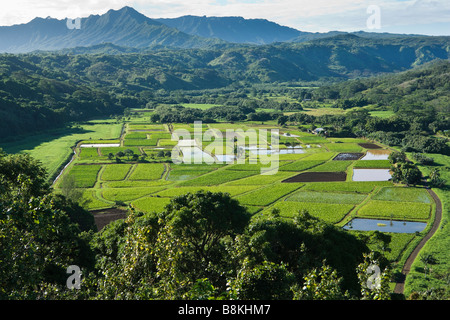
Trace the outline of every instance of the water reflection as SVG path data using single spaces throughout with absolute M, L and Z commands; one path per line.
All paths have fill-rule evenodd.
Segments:
M 403 221 L 385 220 L 357 218 L 355 218 L 342 228 L 346 230 L 369 231 L 391 232 L 394 233 L 411 233 L 420 232 L 424 230 L 427 225 L 426 223 L 420 222 Z
M 354 168 L 353 171 L 353 175 L 352 180 L 355 181 L 389 181 L 392 177 L 391 172 L 390 174 L 390 169 L 362 169 Z
M 389 150 L 385 150 L 379 149 L 381 150 L 375 149 L 373 150 L 368 150 L 366 154 L 361 160 L 388 160 L 388 158 L 391 152 Z

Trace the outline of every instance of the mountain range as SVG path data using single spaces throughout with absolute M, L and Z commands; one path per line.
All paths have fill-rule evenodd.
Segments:
M 174 28 L 169 27 L 155 20 L 146 17 L 130 7 L 125 7 L 119 10 L 110 10 L 102 15 L 94 15 L 80 19 L 79 29 L 67 27 L 67 19 L 61 20 L 50 18 L 36 18 L 25 24 L 4 27 L 0 27 L 0 52 L 19 53 L 29 52 L 37 50 L 44 50 L 48 51 L 81 46 L 91 46 L 106 43 L 110 43 L 121 46 L 140 48 L 148 48 L 154 46 L 162 46 L 184 48 L 204 47 L 222 42 L 214 39 L 201 38 L 197 36 L 189 35 Z
M 79 28 L 69 27 L 66 19 L 60 20 L 52 18 L 36 18 L 25 24 L 0 27 L 0 52 L 17 53 L 24 53 L 39 50 L 51 51 L 79 47 L 97 46 L 106 44 L 142 50 L 165 48 L 208 48 L 216 46 L 233 46 L 233 44 L 256 44 L 260 45 L 284 42 L 302 42 L 330 37 L 349 33 L 336 31 L 325 33 L 318 33 L 304 32 L 263 19 L 245 19 L 241 17 L 209 17 L 187 16 L 171 19 L 152 19 L 127 6 L 119 10 L 110 10 L 102 15 L 91 15 L 86 18 L 80 18 Z M 418 37 L 413 35 L 402 35 L 361 32 L 351 33 L 361 37 L 376 38 Z

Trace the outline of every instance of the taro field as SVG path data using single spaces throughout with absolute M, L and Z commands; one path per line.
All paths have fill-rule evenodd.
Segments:
M 145 213 L 162 211 L 173 197 L 202 190 L 227 193 L 247 208 L 253 219 L 269 219 L 275 215 L 285 219 L 293 219 L 297 213 L 306 210 L 313 216 L 341 228 L 354 219 L 381 219 L 388 222 L 379 225 L 379 231 L 391 234 L 392 240 L 385 254 L 389 259 L 396 260 L 414 237 L 421 236 L 420 232 L 410 233 L 390 233 L 388 221 L 422 222 L 429 223 L 433 217 L 434 204 L 426 189 L 397 185 L 390 181 L 388 156 L 391 151 L 383 145 L 376 145 L 364 140 L 329 138 L 287 128 L 280 130 L 279 149 L 274 151 L 271 147 L 271 139 L 259 140 L 261 144 L 237 150 L 234 137 L 224 135 L 226 129 L 271 129 L 271 127 L 252 124 L 223 123 L 202 125 L 201 135 L 211 129 L 216 143 L 212 149 L 207 142 L 199 143 L 197 137 L 180 142 L 172 139 L 172 131 L 180 129 L 193 134 L 193 126 L 177 124 L 170 125 L 137 123 L 128 123 L 120 139 L 111 143 L 103 140 L 97 141 L 89 147 L 82 147 L 84 142 L 80 143 L 73 162 L 66 170 L 61 179 L 66 175 L 74 177 L 76 188 L 82 189 L 90 210 L 129 206 Z M 174 164 L 171 157 L 174 152 L 179 156 L 201 156 L 190 163 Z M 233 159 L 237 154 L 240 160 Z M 361 232 L 356 229 L 348 232 Z

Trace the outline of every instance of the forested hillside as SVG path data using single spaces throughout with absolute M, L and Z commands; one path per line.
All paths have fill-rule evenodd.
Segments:
M 413 109 L 419 105 L 431 107 L 445 113 L 450 113 L 450 62 L 447 60 L 437 60 L 411 70 L 393 75 L 388 75 L 364 79 L 358 79 L 322 87 L 314 92 L 315 99 L 349 99 L 350 101 L 347 106 L 344 103 L 339 106 L 350 107 L 352 106 L 351 101 L 364 99 L 365 103 L 383 106 L 390 106 L 395 111 Z
M 400 39 L 371 39 L 347 35 L 299 44 L 295 43 L 260 46 L 241 46 L 224 49 L 199 49 L 146 51 L 115 54 L 100 53 L 121 48 L 107 45 L 95 48 L 97 54 L 81 54 L 82 48 L 75 49 L 79 54 L 74 54 L 69 51 L 54 53 L 38 53 L 19 55 L 0 55 L 0 113 L 5 121 L 0 131 L 2 137 L 39 130 L 48 126 L 73 121 L 84 120 L 98 115 L 107 116 L 122 112 L 124 108 L 143 107 L 155 101 L 155 97 L 165 92 L 219 89 L 226 89 L 233 92 L 240 88 L 247 89 L 259 84 L 292 83 L 322 83 L 407 70 L 437 58 L 449 59 L 448 47 L 450 42 L 448 38 L 421 37 Z M 405 82 L 395 87 L 385 84 L 388 89 L 381 98 L 376 94 L 382 89 L 378 87 L 365 93 L 367 99 L 379 102 L 405 94 L 416 102 L 415 96 L 410 95 L 414 87 L 425 87 L 430 80 L 418 79 L 417 81 Z M 322 89 L 317 96 L 324 98 L 345 98 L 345 94 L 332 95 L 337 89 Z M 445 105 L 445 97 L 435 90 L 429 104 Z M 435 79 L 445 91 L 448 85 L 448 75 L 443 74 Z M 352 82 L 342 87 L 353 86 L 358 82 Z

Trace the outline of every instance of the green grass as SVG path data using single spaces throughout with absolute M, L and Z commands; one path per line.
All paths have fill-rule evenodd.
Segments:
M 75 179 L 75 186 L 78 188 L 90 188 L 94 187 L 95 183 L 96 183 L 98 174 L 101 168 L 101 165 L 74 165 L 70 170 L 68 174 L 69 176 L 73 176 Z
M 130 170 L 132 166 L 131 164 L 112 164 L 110 165 L 106 165 L 102 173 L 101 178 L 102 180 L 107 181 L 117 181 L 124 180 Z
M 186 104 L 180 104 L 186 108 L 194 108 L 198 109 L 205 110 L 209 109 L 213 107 L 218 106 L 217 104 L 199 104 L 190 103 Z
M 397 262 L 401 256 L 405 249 L 416 236 L 415 234 L 407 233 L 391 233 L 387 236 L 391 239 L 390 240 L 387 246 L 381 241 L 377 241 L 373 239 L 367 242 L 367 245 L 371 250 L 380 252 L 387 259 L 391 262 Z M 347 232 L 356 235 L 363 235 L 363 236 L 367 235 L 367 232 L 361 231 L 347 230 Z M 380 249 L 384 247 L 384 250 Z
M 263 212 L 256 214 L 267 215 L 275 208 L 280 210 L 280 216 L 288 218 L 292 218 L 299 212 L 303 210 L 307 210 L 310 214 L 329 223 L 335 224 L 342 220 L 353 208 L 353 205 L 343 204 L 333 204 L 321 203 L 303 202 L 281 201 L 274 204 L 273 206 L 266 209 Z
M 135 168 L 131 174 L 129 178 L 129 180 L 156 180 L 161 179 L 163 174 L 165 170 L 165 166 L 164 164 L 156 163 L 155 164 L 139 163 Z
M 355 205 L 361 203 L 366 197 L 366 195 L 362 194 L 343 193 L 321 192 L 310 192 L 301 190 L 287 197 L 286 201 L 307 202 L 324 203 L 347 204 L 351 204 Z
M 416 202 L 416 203 L 411 202 L 389 201 L 371 200 L 358 210 L 358 216 L 362 217 L 375 218 L 392 218 L 402 220 L 404 219 L 409 220 L 419 220 L 423 221 L 430 218 L 431 210 L 431 205 L 429 204 Z
M 85 145 L 85 144 L 89 145 L 94 144 L 92 145 L 101 144 L 116 144 L 120 143 L 120 140 L 118 139 L 97 139 L 90 139 L 88 140 L 84 140 L 79 142 L 79 145 Z
M 114 123 L 104 124 L 98 124 L 93 122 L 89 122 L 81 125 L 79 128 L 75 128 L 59 130 L 53 130 L 48 133 L 25 137 L 21 140 L 7 143 L 0 143 L 0 147 L 10 154 L 17 153 L 28 153 L 34 158 L 42 162 L 43 166 L 47 169 L 49 180 L 55 177 L 59 169 L 73 154 L 72 148 L 78 141 L 91 139 L 114 139 L 120 136 L 122 125 Z
M 432 203 L 432 200 L 428 193 L 425 189 L 421 188 L 416 188 L 408 187 L 410 188 L 394 187 L 386 187 L 379 190 L 380 191 L 371 199 L 375 200 L 390 201 L 413 202 L 420 202 L 429 204 Z
M 372 111 L 371 110 L 370 115 L 374 117 L 385 118 L 389 118 L 394 115 L 395 115 L 395 112 L 393 111 Z
M 270 185 L 266 187 L 243 195 L 236 198 L 239 202 L 246 205 L 261 206 L 266 206 L 274 202 L 292 192 L 296 190 L 302 186 L 302 184 L 287 184 L 277 183 L 279 184 Z

